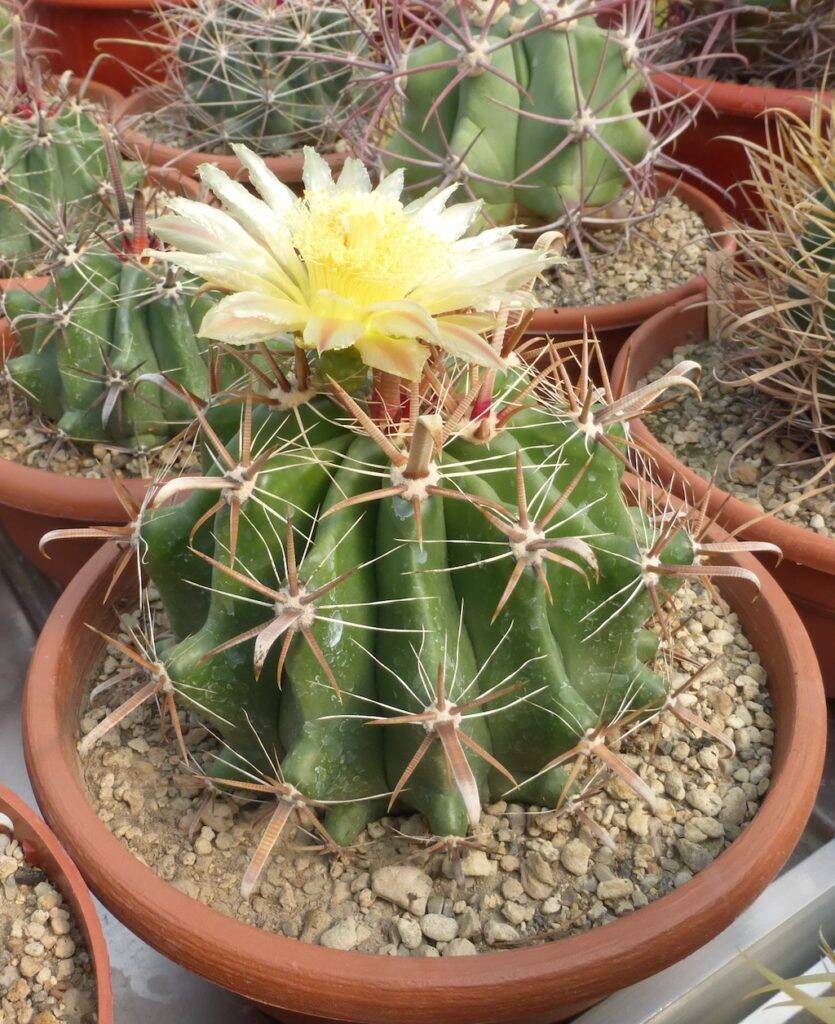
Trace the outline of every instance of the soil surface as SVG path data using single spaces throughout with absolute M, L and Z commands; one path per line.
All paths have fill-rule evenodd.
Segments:
M 770 512 L 779 518 L 827 537 L 835 537 L 835 490 L 804 498 L 805 493 L 826 484 L 827 480 L 810 483 L 822 465 L 816 446 L 802 435 L 791 435 L 785 429 L 757 437 L 775 418 L 775 411 L 760 392 L 750 388 L 742 390 L 719 382 L 726 378 L 727 352 L 720 345 L 702 343 L 680 346 L 640 383 L 658 378 L 681 359 L 694 359 L 702 365 L 701 398 L 689 390 L 668 406 L 643 418 L 646 427 L 688 467 L 708 479 L 716 469 L 716 485 L 758 509 Z
M 0 1023 L 5 1024 L 95 1024 L 98 1018 L 96 1007 L 96 979 L 91 959 L 76 923 L 60 892 L 53 887 L 42 872 L 26 864 L 20 845 L 6 834 L 0 834 Z
M 604 305 L 660 293 L 681 285 L 704 271 L 707 254 L 713 247 L 708 228 L 700 215 L 675 196 L 667 195 L 660 199 L 655 210 L 627 229 L 616 227 L 598 231 L 595 238 L 599 253 L 589 244 L 588 251 L 593 280 L 589 276 L 582 260 L 568 252 L 568 262 L 547 272 L 534 289 L 541 306 L 552 307 Z
M 769 784 L 774 733 L 766 674 L 734 614 L 699 585 L 682 587 L 677 596 L 675 654 L 657 667 L 677 686 L 700 667 L 716 661 L 680 700 L 736 745 L 734 754 L 704 731 L 690 729 L 666 711 L 657 723 L 647 723 L 613 745 L 659 796 L 655 813 L 616 777 L 593 769 L 584 779 L 579 814 L 518 805 L 509 797 L 486 807 L 474 837 L 452 848 L 437 845 L 420 815 L 392 816 L 372 824 L 340 858 L 323 854 L 300 828 L 281 838 L 250 900 L 241 897 L 240 881 L 264 827 L 264 806 L 243 803 L 209 788 L 179 760 L 171 731 L 164 731 L 154 702 L 140 706 L 83 756 L 81 766 L 89 797 L 101 820 L 142 862 L 181 891 L 242 922 L 332 948 L 401 956 L 465 955 L 538 942 L 597 927 L 663 896 L 711 863 L 751 820 Z M 118 652 L 108 653 L 91 677 L 80 724 L 83 736 L 145 682 Z M 179 711 L 193 763 L 208 766 L 220 745 L 189 712 Z M 165 641 L 165 621 L 157 605 L 157 643 Z M 124 618 L 124 628 L 136 622 L 136 614 Z

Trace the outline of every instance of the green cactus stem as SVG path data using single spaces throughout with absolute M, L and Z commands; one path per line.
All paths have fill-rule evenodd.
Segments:
M 5 363 L 9 378 L 57 428 L 61 435 L 80 443 L 109 442 L 132 449 L 149 449 L 163 442 L 192 421 L 191 407 L 182 399 L 155 385 L 153 377 L 163 374 L 199 400 L 208 400 L 211 392 L 206 346 L 195 334 L 211 300 L 208 296 L 194 297 L 195 285 L 189 288 L 184 276 L 155 264 L 142 255 L 153 242 L 146 231 L 143 193 L 137 190 L 134 205 L 131 227 L 123 232 L 120 251 L 88 249 L 52 267 L 47 285 L 39 292 L 11 291 L 5 295 L 5 309 L 22 352 Z
M 74 95 L 70 90 L 70 76 L 43 80 L 41 64 L 26 57 L 19 16 L 10 18 L 15 40 L 15 65 L 7 81 L 0 82 L 3 94 L 0 110 L 0 276 L 19 276 L 38 268 L 56 233 L 56 226 L 66 222 L 80 223 L 88 216 L 101 216 L 105 211 L 101 201 L 110 197 L 108 163 L 100 127 L 103 110 L 85 98 L 84 84 Z M 142 172 L 138 165 L 125 164 L 124 174 L 129 186 L 140 180 Z
M 347 2 L 330 3 L 307 0 L 199 0 L 195 5 L 165 5 L 162 14 L 172 49 L 165 59 L 165 99 L 162 109 L 155 114 L 155 137 L 172 125 L 187 137 L 189 146 L 202 151 L 227 151 L 235 143 L 244 142 L 263 155 L 278 155 L 305 145 L 329 146 L 336 142 L 336 127 L 354 106 L 353 65 L 361 61 L 368 44 L 356 21 L 363 12 L 361 3 Z

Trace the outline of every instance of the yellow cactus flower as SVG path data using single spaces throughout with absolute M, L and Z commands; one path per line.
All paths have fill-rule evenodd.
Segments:
M 190 271 L 227 295 L 205 316 L 199 335 L 232 344 L 249 344 L 290 332 L 303 347 L 323 352 L 354 346 L 367 366 L 413 380 L 419 377 L 430 346 L 437 346 L 456 357 L 485 367 L 500 364 L 486 337 L 495 327 L 499 307 L 534 301 L 521 290 L 553 259 L 544 253 L 517 248 L 511 228 L 496 228 L 468 235 L 481 207 L 477 201 L 447 206 L 455 185 L 407 204 L 402 201 L 403 172 L 394 172 L 373 189 L 365 166 L 349 158 L 336 182 L 327 163 L 311 149 L 305 149 L 304 194 L 300 199 L 271 173 L 262 159 L 244 146 L 234 148 L 258 196 L 211 164 L 200 167 L 201 178 L 220 202 L 222 209 L 184 198 L 171 198 L 168 212 L 153 223 L 153 231 L 174 250 L 153 255 Z

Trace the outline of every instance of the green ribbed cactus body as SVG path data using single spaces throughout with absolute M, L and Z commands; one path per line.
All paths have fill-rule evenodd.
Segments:
M 355 802 L 391 791 L 416 754 L 425 730 L 413 724 L 368 725 L 366 717 L 421 713 L 442 667 L 448 701 L 464 702 L 509 685 L 519 687 L 497 699 L 489 715 L 462 718 L 460 725 L 468 737 L 514 776 L 514 798 L 555 806 L 567 780 L 563 767 L 541 770 L 595 726 L 613 721 L 628 707 L 659 705 L 666 686 L 646 663 L 655 648 L 644 627 L 653 610 L 642 580 L 653 529 L 643 514 L 627 506 L 620 490 L 621 463 L 598 445 L 584 475 L 555 516 L 549 536 L 586 538 L 595 552 L 598 573 L 579 561 L 586 575 L 554 562 L 543 562 L 552 601 L 532 567 L 526 568 L 499 615 L 492 621 L 516 560 L 506 539 L 475 503 L 434 495 L 422 500 L 420 529 L 412 502 L 396 495 L 327 510 L 395 478 L 387 459 L 369 438 L 345 431 L 343 412 L 323 397 L 293 412 L 257 409 L 252 433 L 280 446 L 258 478 L 258 499 L 242 506 L 234 567 L 245 578 L 233 578 L 221 566 L 230 563 L 230 510 L 227 503 L 192 536 L 197 521 L 217 499 L 217 491 L 199 491 L 180 505 L 151 512 L 143 527 L 147 565 L 179 638 L 164 658 L 177 692 L 210 717 L 232 749 L 258 763 L 260 744 L 279 753 L 283 778 L 312 800 L 341 801 L 328 809 L 324 824 L 337 842 L 349 842 L 382 811 L 380 801 Z M 524 410 L 489 444 L 460 438 L 446 445 L 437 467 L 442 484 L 516 512 L 516 455 L 519 452 L 528 494 L 549 508 L 590 458 L 582 437 L 542 410 Z M 252 591 L 247 578 L 279 591 L 288 584 L 286 518 L 290 512 L 303 594 L 348 574 L 316 604 L 307 625 L 341 689 L 341 700 L 302 633 L 293 634 L 277 686 L 277 640 L 256 679 L 253 636 L 288 605 Z M 464 801 L 449 775 L 439 743 L 421 759 L 398 802 L 424 814 L 437 835 L 465 835 L 468 819 Z M 482 800 L 496 799 L 512 787 L 503 773 L 468 748 L 467 758 Z M 695 556 L 689 539 L 681 532 L 665 547 L 661 561 L 690 564 Z M 215 558 L 214 567 L 188 550 L 190 544 Z
M 626 181 L 624 165 L 638 164 L 648 152 L 652 138 L 631 107 L 643 79 L 629 66 L 628 53 L 616 35 L 598 26 L 593 17 L 581 17 L 568 24 L 548 26 L 546 13 L 534 4 L 522 3 L 491 27 L 482 47 L 489 52 L 447 95 L 435 114 L 428 116 L 437 98 L 459 73 L 459 65 L 435 67 L 439 62 L 449 62 L 457 55 L 453 46 L 437 38 L 413 48 L 408 55 L 408 72 L 403 78 L 405 101 L 400 124 L 384 145 L 388 166 L 406 165 L 408 185 L 424 189 L 439 183 L 442 168 L 463 160 L 470 190 L 485 201 L 487 215 L 496 222 L 511 220 L 519 210 L 553 222 L 572 209 L 604 206 L 619 199 Z M 590 117 L 599 140 L 583 131 Z
M 201 19 L 188 23 L 176 45 L 176 63 L 196 128 L 214 120 L 226 143 L 239 142 L 253 144 L 261 151 L 272 154 L 319 141 L 326 126 L 334 123 L 334 111 L 344 106 L 351 70 L 347 64 L 328 62 L 334 55 L 347 56 L 360 45 L 361 37 L 345 11 L 333 5 L 296 0 L 286 3 L 221 0 L 207 4 Z
M 47 96 L 48 111 L 38 118 L 23 108 L 0 115 L 0 272 L 22 274 L 36 264 L 49 241 L 36 235 L 25 210 L 51 224 L 63 210 L 65 218 L 81 221 L 87 211 L 104 210 L 100 203 L 109 179 L 107 159 L 92 106 L 71 100 Z M 141 171 L 136 164 L 125 164 L 124 171 L 126 187 L 131 188 L 141 180 Z M 21 98 L 19 106 L 28 105 L 28 100 Z
M 209 399 L 209 377 L 204 344 L 195 336 L 210 300 L 205 297 L 193 299 L 178 279 L 165 279 L 159 271 L 136 260 L 107 253 L 89 254 L 55 271 L 41 293 L 11 291 L 5 297 L 6 312 L 12 322 L 22 353 L 6 362 L 12 381 L 69 437 L 82 442 L 107 441 L 129 446 L 150 447 L 167 439 L 192 418 L 189 405 L 150 382 L 135 383 L 140 375 L 163 373 L 201 399 Z

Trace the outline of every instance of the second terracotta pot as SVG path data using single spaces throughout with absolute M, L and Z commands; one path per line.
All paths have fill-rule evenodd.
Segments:
M 69 476 L 26 466 L 10 460 L 0 459 L 0 524 L 27 559 L 57 584 L 66 585 L 99 546 L 99 542 L 79 541 L 52 545 L 48 559 L 38 549 L 40 538 L 50 530 L 100 524 L 116 524 L 125 522 L 125 512 L 108 479 Z M 173 192 L 196 198 L 200 191 L 195 181 L 172 169 L 150 168 L 147 175 L 150 181 Z M 4 358 L 13 350 L 13 339 L 9 321 L 0 318 L 0 357 Z M 142 501 L 150 481 L 132 479 L 124 482 L 135 500 Z M 32 278 L 17 283 L 35 290 L 47 280 Z M 5 287 L 12 288 L 17 284 L 12 279 Z
M 83 936 L 90 955 L 95 976 L 97 1024 L 113 1024 L 113 1000 L 108 949 L 95 907 L 81 875 L 53 833 L 30 807 L 12 791 L 0 785 L 0 814 L 9 821 L 0 821 L 0 832 L 6 832 L 22 846 L 26 865 L 42 870 L 51 884 L 60 892 L 70 909 Z
M 356 1022 L 380 1024 L 548 1024 L 564 1020 L 607 995 L 671 965 L 720 932 L 761 893 L 787 859 L 803 831 L 819 785 L 826 741 L 826 709 L 815 655 L 794 609 L 773 579 L 761 568 L 762 594 L 755 600 L 746 581 L 725 578 L 717 582 L 758 653 L 768 674 L 775 726 L 772 783 L 756 816 L 727 850 L 693 879 L 648 906 L 603 927 L 536 947 L 458 958 L 410 958 L 377 956 L 327 949 L 243 924 L 187 896 L 136 859 L 97 817 L 82 781 L 76 747 L 80 712 L 89 674 L 102 654 L 103 640 L 84 624 L 112 632 L 118 610 L 102 602 L 119 552 L 110 544 L 95 555 L 61 596 L 41 635 L 28 674 L 23 708 L 25 760 L 42 810 L 104 904 L 134 932 L 177 963 L 256 1003 L 286 1022 Z M 749 555 L 725 556 L 732 563 L 752 570 L 758 564 Z M 122 578 L 120 596 L 136 595 L 133 579 Z M 726 534 L 714 527 L 709 539 L 720 541 Z
M 132 124 L 136 116 L 158 110 L 165 101 L 165 94 L 159 87 L 149 86 L 137 90 L 121 102 L 114 114 L 114 120 L 118 126 L 123 153 L 130 158 L 137 158 L 158 166 L 173 167 L 190 176 L 196 176 L 200 164 L 209 163 L 216 165 L 233 178 L 245 178 L 247 173 L 236 156 L 228 153 L 199 152 L 156 141 L 149 134 Z M 290 185 L 302 183 L 303 155 L 299 152 L 290 155 L 265 157 L 268 167 L 282 181 Z M 345 155 L 336 153 L 323 153 L 324 158 L 335 171 L 344 165 Z
M 125 93 L 134 88 L 141 75 L 146 75 L 158 57 L 155 49 L 132 42 L 147 36 L 158 23 L 155 0 L 29 0 L 28 6 L 36 23 L 43 29 L 39 41 L 49 54 L 54 69 L 59 73 L 67 69 L 82 77 L 102 52 L 110 56 L 100 62 L 95 72 L 99 80 Z
M 704 274 L 695 276 L 674 288 L 647 296 L 615 303 L 580 307 L 542 308 L 535 313 L 530 326 L 530 334 L 547 334 L 558 341 L 583 338 L 585 325 L 594 332 L 601 345 L 606 363 L 610 366 L 634 328 L 661 310 L 688 296 L 707 293 Z M 656 176 L 660 195 L 672 193 L 701 216 L 717 247 L 729 253 L 735 252 L 736 242 L 730 217 L 716 202 L 695 186 L 668 175 L 660 173 Z
M 728 193 L 719 200 L 739 219 L 756 223 L 756 211 L 751 202 L 751 195 L 736 187 L 751 177 L 746 150 L 735 138 L 763 146 L 767 143 L 767 111 L 786 110 L 808 121 L 811 113 L 815 94 L 813 90 L 777 88 L 716 81 L 709 79 L 664 73 L 653 76 L 654 84 L 663 97 L 678 100 L 696 111 L 695 119 L 676 140 L 674 155 L 676 159 L 700 172 Z
M 710 514 L 718 513 L 721 526 L 747 539 L 766 541 L 777 545 L 784 554 L 778 565 L 773 556 L 763 556 L 764 561 L 796 606 L 815 646 L 822 669 L 828 695 L 835 698 L 835 541 L 770 515 L 762 518 L 758 509 L 714 486 L 708 502 Z M 635 331 L 616 361 L 612 386 L 629 391 L 635 388 L 641 379 L 679 346 L 704 340 L 707 333 L 707 312 L 704 304 L 697 305 L 689 298 L 658 314 Z M 709 482 L 688 467 L 654 437 L 643 423 L 636 421 L 632 425 L 634 439 L 647 450 L 656 462 L 658 476 L 673 492 L 694 502 L 702 500 L 709 489 Z M 744 529 L 745 523 L 759 520 L 749 529 Z

